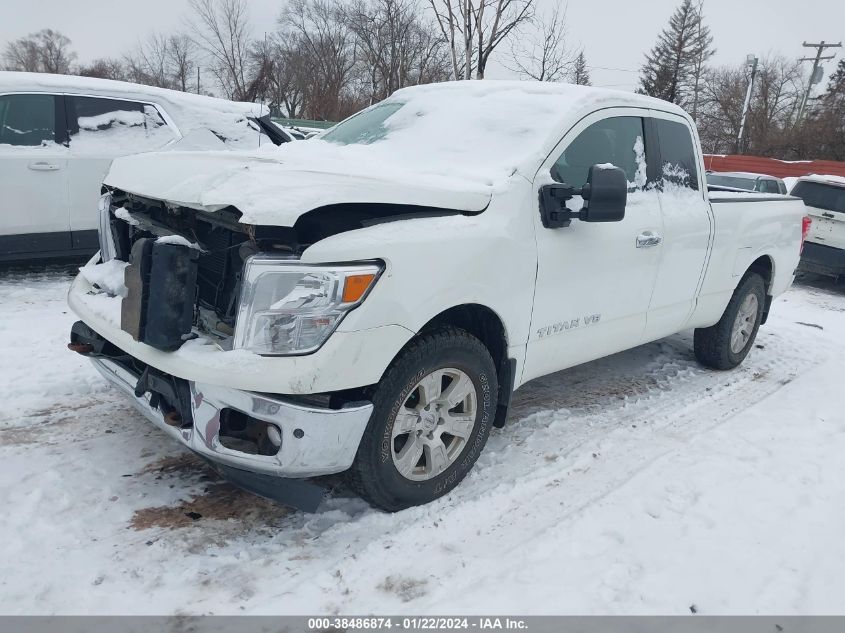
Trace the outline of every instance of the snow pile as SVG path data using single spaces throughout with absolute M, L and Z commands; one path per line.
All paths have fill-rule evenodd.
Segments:
M 145 117 L 144 113 L 137 111 L 125 111 L 121 110 L 101 114 L 96 116 L 78 117 L 77 121 L 80 129 L 85 130 L 95 131 L 110 127 L 116 124 L 127 126 L 143 126 L 145 122 Z
M 131 215 L 129 211 L 122 207 L 120 207 L 114 211 L 114 216 L 133 226 L 137 226 L 141 223 Z
M 192 249 L 200 251 L 202 250 L 199 244 L 190 241 L 184 237 L 179 235 L 170 235 L 168 236 L 159 237 L 156 241 L 157 244 L 165 244 L 185 246 Z
M 355 127 L 356 116 L 307 143 L 289 143 L 268 152 L 296 164 L 328 165 L 338 169 L 393 172 L 399 167 L 423 179 L 427 176 L 456 177 L 491 187 L 522 169 L 525 176 L 532 177 L 536 169 L 573 123 L 584 114 L 604 105 L 649 105 L 653 102 L 647 97 L 615 91 L 562 84 L 497 81 L 475 82 L 471 81 L 429 85 L 403 89 L 372 108 L 395 108 L 394 112 L 383 121 L 383 130 L 376 138 L 341 146 L 331 140 L 341 136 L 344 126 Z
M 79 269 L 83 277 L 91 284 L 96 286 L 104 291 L 109 295 L 113 297 L 123 297 L 127 296 L 128 291 L 124 283 L 124 270 L 130 264 L 119 260 L 111 260 L 107 262 L 97 264 L 90 262 Z
M 834 286 L 797 286 L 777 299 L 745 364 L 731 372 L 713 372 L 694 363 L 691 334 L 677 335 L 530 383 L 515 393 L 510 420 L 503 429 L 494 429 L 477 465 L 457 489 L 435 503 L 390 515 L 372 510 L 334 480 L 335 492 L 315 515 L 291 511 L 220 483 L 187 449 L 146 422 L 117 390 L 108 390 L 85 358 L 64 349 L 74 317 L 63 304 L 70 277 L 35 276 L 0 280 L 0 342 L 6 363 L 0 390 L 0 493 L 5 509 L 0 515 L 0 612 L 7 614 L 433 614 L 437 613 L 646 614 L 842 614 L 845 507 L 845 406 L 841 386 L 845 365 L 845 294 Z M 185 344 L 197 356 L 212 347 L 192 341 Z

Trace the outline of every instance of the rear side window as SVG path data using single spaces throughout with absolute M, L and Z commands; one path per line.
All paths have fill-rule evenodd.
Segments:
M 638 117 L 612 117 L 594 123 L 584 130 L 572 141 L 558 158 L 552 168 L 552 176 L 556 181 L 577 187 L 581 187 L 586 183 L 590 167 L 597 164 L 611 164 L 624 170 L 630 188 L 643 188 L 646 183 L 646 157 L 642 119 Z
M 655 119 L 660 149 L 662 163 L 661 170 L 664 180 L 680 186 L 698 190 L 697 160 L 692 138 L 689 128 L 684 124 L 678 122 L 660 119 Z
M 54 95 L 36 94 L 17 94 L 0 96 L 0 145 L 27 146 L 38 146 L 48 143 L 55 142 L 55 99 Z
M 120 155 L 160 149 L 176 137 L 154 106 L 137 102 L 97 97 L 68 96 L 66 102 L 71 151 L 86 153 L 103 153 L 113 155 Z
M 800 181 L 792 188 L 791 195 L 801 198 L 807 206 L 822 209 L 843 213 L 845 213 L 845 187 L 838 187 L 821 183 L 806 181 Z
M 777 194 L 781 192 L 778 187 L 777 181 L 769 179 L 760 179 L 759 184 L 758 191 L 769 193 L 773 193 Z

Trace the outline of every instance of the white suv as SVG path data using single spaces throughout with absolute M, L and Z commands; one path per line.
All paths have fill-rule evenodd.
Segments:
M 259 104 L 242 103 L 128 83 L 72 76 L 9 72 L 0 72 L 0 217 L 0 261 L 93 254 L 97 249 L 98 216 L 96 210 L 102 180 L 114 157 L 177 146 L 181 149 L 208 149 L 219 148 L 254 149 L 260 145 L 287 141 L 270 122 L 267 109 Z
M 845 178 L 836 176 L 823 176 L 814 175 L 800 178 L 791 191 L 791 195 L 802 198 L 812 219 L 812 224 L 804 246 L 799 267 L 803 271 L 837 277 L 845 276 Z

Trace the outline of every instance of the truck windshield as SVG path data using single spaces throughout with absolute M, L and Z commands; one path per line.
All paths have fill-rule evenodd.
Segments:
M 800 181 L 792 188 L 791 195 L 801 198 L 807 206 L 822 209 L 843 213 L 845 213 L 845 188 L 818 182 L 804 181 Z
M 370 144 L 385 137 L 388 131 L 384 124 L 386 120 L 400 109 L 405 104 L 394 102 L 390 103 L 383 103 L 367 109 L 349 118 L 330 129 L 322 136 L 323 140 L 343 145 L 354 144 Z
M 707 184 L 712 185 L 752 191 L 755 189 L 755 179 L 732 176 L 727 176 L 715 174 L 707 174 Z

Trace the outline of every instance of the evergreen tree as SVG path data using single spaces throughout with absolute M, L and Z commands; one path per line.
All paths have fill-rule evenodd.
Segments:
M 841 105 L 845 104 L 845 58 L 839 61 L 836 70 L 829 80 L 827 89 L 822 97 L 823 104 L 828 105 Z
M 702 4 L 695 6 L 692 0 L 682 0 L 681 4 L 672 15 L 666 28 L 662 30 L 655 45 L 647 55 L 640 73 L 640 92 L 682 105 L 691 102 L 697 106 L 696 96 L 699 90 L 704 64 L 714 53 L 709 27 L 703 24 Z
M 592 85 L 585 57 L 583 50 L 581 50 L 575 60 L 572 72 L 572 83 L 579 85 L 585 85 L 587 86 Z

